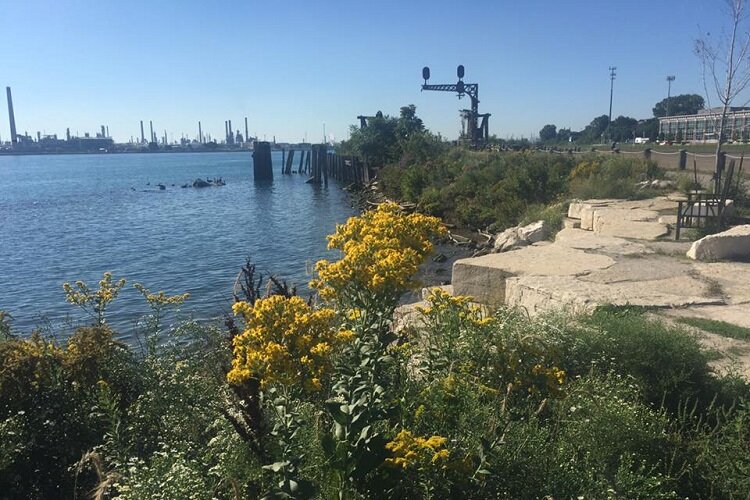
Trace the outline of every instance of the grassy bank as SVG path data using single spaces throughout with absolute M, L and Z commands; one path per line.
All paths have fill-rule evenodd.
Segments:
M 417 266 L 431 251 L 429 239 L 444 232 L 435 218 L 403 214 L 393 205 L 385 205 L 339 227 L 328 243 L 342 252 L 340 261 L 318 263 L 312 287 L 319 293 L 314 302 L 304 301 L 278 282 L 268 287 L 248 271 L 232 317 L 222 325 L 204 325 L 185 320 L 168 325 L 164 320 L 188 298 L 142 291 L 151 312 L 141 322 L 142 349 L 121 345 L 106 324 L 106 311 L 117 306 L 116 295 L 124 283 L 105 276 L 97 289 L 78 283 L 64 288 L 69 301 L 91 312 L 92 326 L 79 328 L 65 344 L 12 331 L 9 317 L 0 319 L 0 495 L 10 498 L 85 497 L 133 499 L 292 498 L 741 498 L 749 489 L 750 386 L 741 378 L 713 375 L 695 337 L 685 331 L 648 318 L 633 309 L 605 308 L 583 317 L 561 313 L 531 320 L 523 311 L 501 308 L 486 315 L 464 298 L 435 293 L 407 327 L 394 331 L 391 319 L 400 295 L 412 286 Z

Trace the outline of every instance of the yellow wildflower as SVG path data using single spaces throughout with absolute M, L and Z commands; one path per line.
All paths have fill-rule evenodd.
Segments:
M 393 456 L 385 460 L 386 464 L 403 469 L 414 468 L 420 470 L 447 460 L 451 454 L 445 446 L 447 440 L 445 437 L 434 435 L 428 438 L 416 436 L 409 431 L 404 429 L 392 440 L 386 444 L 386 449 L 391 452 Z
M 336 262 L 321 260 L 316 265 L 318 278 L 311 281 L 311 286 L 317 289 L 323 299 L 334 300 L 356 295 L 356 291 L 367 291 L 382 297 L 397 297 L 413 284 L 411 279 L 426 256 L 432 251 L 431 236 L 443 234 L 445 230 L 438 219 L 420 214 L 404 214 L 395 203 L 380 204 L 377 209 L 349 219 L 345 224 L 338 225 L 334 234 L 328 237 L 328 248 L 342 250 L 343 258 Z
M 289 385 L 300 384 L 307 390 L 315 391 L 322 387 L 322 379 L 331 369 L 330 356 L 335 346 L 343 342 L 334 326 L 335 312 L 326 308 L 314 310 L 299 297 L 272 296 L 257 301 L 253 306 L 241 301 L 233 306 L 234 312 L 243 316 L 245 320 L 245 331 L 234 339 L 232 368 L 226 377 L 232 384 L 241 384 L 251 379 L 257 380 L 264 386 L 274 383 Z

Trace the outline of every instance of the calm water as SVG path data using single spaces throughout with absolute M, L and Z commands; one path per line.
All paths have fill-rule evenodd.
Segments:
M 309 280 L 308 269 L 319 257 L 336 257 L 325 250 L 325 235 L 354 213 L 343 190 L 333 183 L 328 189 L 305 184 L 306 175 L 280 176 L 281 152 L 274 154 L 275 180 L 268 184 L 256 184 L 252 179 L 251 153 L 147 154 L 0 157 L 0 308 L 12 313 L 16 330 L 26 332 L 48 320 L 58 326 L 68 314 L 84 319 L 75 307 L 65 303 L 61 283 L 81 279 L 94 286 L 104 271 L 111 271 L 115 278 L 124 277 L 130 282 L 107 314 L 110 322 L 127 338 L 135 320 L 148 311 L 142 298 L 130 285 L 138 280 L 153 291 L 164 290 L 169 294 L 189 291 L 192 296 L 184 308 L 199 319 L 214 318 L 230 307 L 233 282 L 246 257 L 251 257 L 261 270 L 271 271 L 303 286 Z M 223 177 L 227 186 L 199 189 L 179 187 L 198 177 Z M 168 187 L 162 192 L 155 185 L 160 182 Z

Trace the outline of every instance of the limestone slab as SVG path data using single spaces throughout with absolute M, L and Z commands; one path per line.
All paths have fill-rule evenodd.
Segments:
M 658 213 L 651 210 L 639 209 L 605 208 L 596 211 L 593 215 L 593 231 L 600 235 L 649 240 L 654 240 L 669 233 L 668 225 L 657 221 Z
M 604 207 L 608 206 L 613 203 L 619 201 L 615 199 L 591 199 L 587 200 L 575 200 L 570 202 L 568 209 L 568 218 L 578 219 L 582 219 L 582 211 L 587 208 Z
M 642 282 L 644 286 L 650 286 L 654 280 L 663 280 L 677 277 L 694 275 L 690 262 L 685 260 L 677 260 L 672 258 L 652 255 L 644 258 L 636 258 L 622 259 L 612 266 L 607 268 L 593 271 L 587 275 L 580 277 L 580 280 L 605 284 L 611 284 L 627 282 Z M 698 291 L 693 293 L 705 293 L 705 280 L 691 280 L 685 284 L 691 284 L 698 287 Z
M 746 304 L 748 318 L 750 318 L 750 263 L 742 262 L 715 262 L 711 263 L 701 262 L 693 262 L 691 266 L 693 270 L 706 280 L 712 281 L 717 283 L 726 299 L 731 304 Z
M 654 253 L 652 250 L 643 244 L 616 237 L 597 235 L 590 231 L 572 228 L 565 228 L 558 232 L 555 239 L 555 244 L 572 248 L 583 250 L 603 252 L 608 254 L 627 255 L 645 254 Z
M 508 277 L 523 275 L 536 275 L 559 276 L 583 274 L 614 265 L 615 261 L 611 257 L 595 254 L 588 254 L 580 250 L 553 244 L 544 246 L 530 246 L 512 252 L 488 255 L 456 261 L 453 266 L 452 284 L 456 295 L 465 295 L 473 297 L 476 301 L 487 304 L 503 304 L 505 300 L 505 282 Z
M 582 280 L 574 276 L 522 276 L 507 279 L 506 298 L 506 305 L 525 308 L 531 315 L 563 308 L 577 312 L 588 311 L 599 305 L 608 304 L 666 308 L 683 307 L 697 305 L 714 305 L 723 303 L 720 297 L 705 296 L 705 283 L 688 276 L 681 276 L 658 280 L 653 280 L 646 283 L 634 281 L 611 283 L 600 283 Z

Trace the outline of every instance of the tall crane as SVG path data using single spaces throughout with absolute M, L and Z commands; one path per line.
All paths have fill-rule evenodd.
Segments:
M 478 83 L 463 83 L 464 71 L 464 66 L 460 64 L 457 68 L 458 83 L 454 84 L 429 84 L 427 83 L 430 78 L 430 71 L 429 67 L 424 67 L 422 71 L 422 75 L 424 82 L 420 90 L 455 92 L 460 100 L 467 94 L 471 100 L 471 110 L 464 109 L 460 111 L 462 117 L 467 121 L 468 129 L 466 133 L 473 147 L 482 147 L 487 143 L 488 137 L 488 121 L 491 114 L 487 113 L 481 115 L 478 111 L 479 98 L 478 97 Z M 478 123 L 481 118 L 481 124 Z

